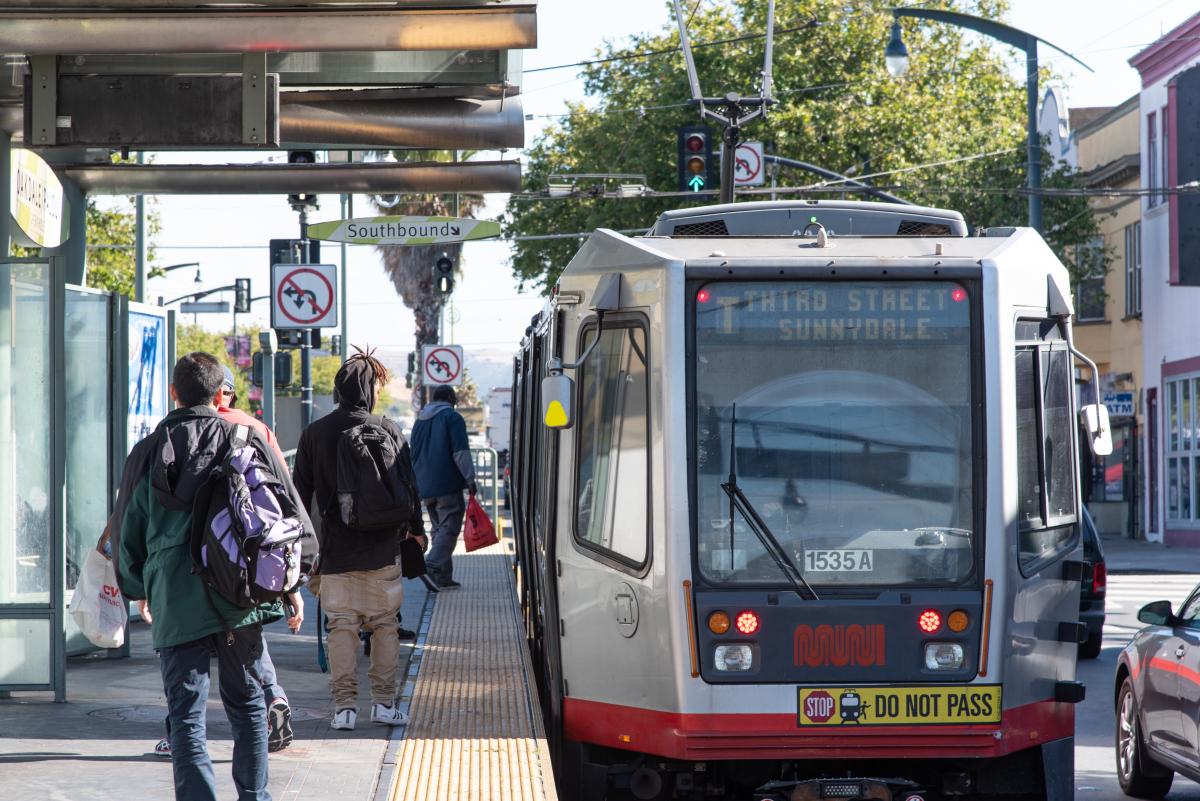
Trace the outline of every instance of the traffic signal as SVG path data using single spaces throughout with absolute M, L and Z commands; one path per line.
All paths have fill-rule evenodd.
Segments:
M 239 278 L 235 280 L 235 300 L 234 311 L 237 313 L 249 313 L 251 310 L 251 279 L 247 278 Z
M 335 356 L 341 356 L 341 335 L 335 334 L 330 337 L 330 355 Z
M 678 131 L 678 192 L 702 192 L 711 189 L 716 183 L 713 166 L 711 132 L 707 126 L 681 126 Z
M 454 266 L 453 261 L 444 254 L 437 261 L 434 268 L 434 280 L 435 290 L 441 295 L 446 296 L 452 293 L 454 286 L 454 275 L 453 277 Z
M 317 164 L 316 152 L 312 150 L 289 150 L 288 155 L 288 165 L 300 165 Z M 299 194 L 290 194 L 287 200 L 292 207 L 306 207 L 317 208 L 317 195 L 309 193 L 301 193 Z
M 297 254 L 303 255 L 302 240 L 292 239 L 270 239 L 269 244 L 269 265 L 282 264 L 302 263 L 317 264 L 321 263 L 320 252 L 320 240 L 308 239 L 308 251 L 306 259 L 302 262 L 296 262 Z
M 304 329 L 275 329 L 277 337 L 277 346 L 281 349 L 297 349 L 302 347 L 303 341 L 303 333 Z M 313 349 L 319 349 L 321 344 L 321 329 L 309 329 L 311 332 L 311 337 L 310 344 Z
M 292 354 L 283 352 L 273 353 L 274 363 L 274 378 L 276 387 L 286 387 L 292 383 Z M 255 351 L 252 357 L 251 382 L 256 386 L 263 387 L 264 378 L 263 359 L 267 356 L 261 351 Z

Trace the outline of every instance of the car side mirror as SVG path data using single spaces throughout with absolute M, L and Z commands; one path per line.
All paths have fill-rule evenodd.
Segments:
M 1171 625 L 1175 620 L 1170 601 L 1161 600 L 1147 604 L 1140 609 L 1136 618 L 1141 622 L 1149 625 L 1162 626 Z
M 559 373 L 546 376 L 541 383 L 541 404 L 543 421 L 547 428 L 558 430 L 571 428 L 573 421 L 572 415 L 573 411 L 574 382 L 571 378 Z
M 1107 407 L 1098 403 L 1085 405 L 1080 412 L 1084 427 L 1088 434 L 1088 440 L 1093 456 L 1106 456 L 1111 454 L 1113 450 L 1110 421 Z

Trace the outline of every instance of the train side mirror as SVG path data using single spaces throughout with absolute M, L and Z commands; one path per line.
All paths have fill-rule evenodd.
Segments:
M 1088 434 L 1088 440 L 1093 456 L 1106 456 L 1111 454 L 1113 450 L 1110 421 L 1107 407 L 1102 404 L 1096 403 L 1084 406 L 1080 413 L 1084 427 Z
M 1137 618 L 1140 622 L 1150 625 L 1159 626 L 1172 625 L 1175 619 L 1170 602 L 1165 600 L 1148 603 L 1138 611 Z
M 573 407 L 574 383 L 572 379 L 565 375 L 559 373 L 546 376 L 541 383 L 541 401 L 543 421 L 546 427 L 556 430 L 569 429 L 573 424 Z

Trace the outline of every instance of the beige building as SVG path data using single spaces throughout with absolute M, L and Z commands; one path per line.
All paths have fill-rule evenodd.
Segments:
M 1114 452 L 1101 463 L 1087 464 L 1083 478 L 1085 499 L 1101 533 L 1142 537 L 1139 501 L 1142 463 L 1143 391 L 1141 296 L 1141 204 L 1138 196 L 1111 198 L 1096 197 L 1093 202 L 1102 236 L 1081 245 L 1094 255 L 1094 278 L 1080 281 L 1076 288 L 1076 315 L 1075 336 L 1077 346 L 1098 364 L 1101 392 L 1113 420 Z M 1140 133 L 1139 99 L 1137 95 L 1113 108 L 1071 110 L 1071 119 L 1077 166 L 1085 174 L 1088 187 L 1139 189 Z

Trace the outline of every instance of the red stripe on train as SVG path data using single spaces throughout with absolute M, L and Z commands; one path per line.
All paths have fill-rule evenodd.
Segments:
M 800 729 L 795 714 L 686 714 L 643 709 L 567 697 L 563 700 L 564 732 L 568 739 L 685 760 L 838 758 L 843 759 L 898 758 L 996 757 L 1074 735 L 1074 705 L 1043 701 L 1003 711 L 1001 725 L 874 726 Z

